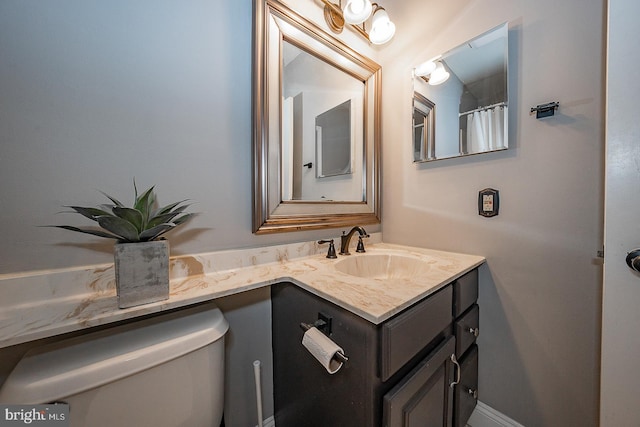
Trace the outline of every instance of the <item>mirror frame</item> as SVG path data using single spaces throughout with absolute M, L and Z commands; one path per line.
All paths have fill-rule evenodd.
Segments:
M 285 5 L 277 0 L 255 0 L 254 15 L 252 103 L 253 153 L 253 232 L 258 234 L 306 230 L 376 223 L 380 223 L 380 149 L 381 127 L 381 66 L 355 51 Z M 300 47 L 362 81 L 365 86 L 363 144 L 364 153 L 363 172 L 363 200 L 355 202 L 339 201 L 282 201 L 281 117 L 282 71 L 282 44 L 285 40 Z M 277 60 L 279 65 L 277 73 L 269 72 L 270 67 Z

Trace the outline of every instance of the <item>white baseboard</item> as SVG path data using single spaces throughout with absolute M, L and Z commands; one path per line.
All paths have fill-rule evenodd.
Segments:
M 264 420 L 263 421 L 263 427 L 275 427 L 275 420 L 273 416 L 272 416 L 268 418 Z M 257 425 L 256 427 L 258 427 Z
M 478 402 L 475 409 L 467 423 L 467 427 L 524 427 L 523 425 L 513 420 L 482 402 Z

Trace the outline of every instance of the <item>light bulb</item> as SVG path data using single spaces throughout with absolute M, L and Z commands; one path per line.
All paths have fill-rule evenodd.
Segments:
M 390 20 L 385 10 L 381 8 L 374 12 L 371 29 L 369 35 L 370 43 L 377 44 L 383 44 L 391 40 L 395 33 L 395 25 Z
M 361 13 L 364 8 L 364 1 L 362 0 L 352 0 L 347 3 L 346 8 L 350 9 L 352 12 L 357 14 Z
M 426 76 L 432 73 L 436 68 L 436 66 L 435 62 L 431 61 L 427 61 L 422 63 L 415 68 L 414 74 L 419 77 L 424 76 Z
M 446 70 L 442 62 L 438 62 L 434 71 L 430 74 L 429 81 L 429 85 L 438 85 L 445 82 L 449 78 L 450 74 Z
M 344 8 L 343 13 L 344 18 L 346 23 L 356 25 L 360 24 L 367 20 L 371 14 L 372 8 L 372 4 L 370 0 L 348 0 Z

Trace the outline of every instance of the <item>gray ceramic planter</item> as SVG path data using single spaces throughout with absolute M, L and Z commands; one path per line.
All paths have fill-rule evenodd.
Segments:
M 116 243 L 114 249 L 116 284 L 119 308 L 126 308 L 158 301 L 169 299 L 169 243 L 165 240 L 135 243 Z

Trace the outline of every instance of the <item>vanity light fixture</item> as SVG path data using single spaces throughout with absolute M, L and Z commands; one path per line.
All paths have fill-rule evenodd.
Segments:
M 347 0 L 343 10 L 341 3 L 335 4 L 328 0 L 321 0 L 324 4 L 324 14 L 327 24 L 332 31 L 337 34 L 341 33 L 345 25 L 349 24 L 361 35 L 373 44 L 379 45 L 384 44 L 392 39 L 395 33 L 395 25 L 390 19 L 385 9 L 369 0 Z M 368 33 L 365 27 L 365 22 L 371 18 L 371 27 Z
M 414 76 L 422 78 L 432 86 L 441 84 L 445 82 L 450 77 L 450 73 L 446 69 L 441 61 L 429 60 L 417 66 L 414 70 Z

